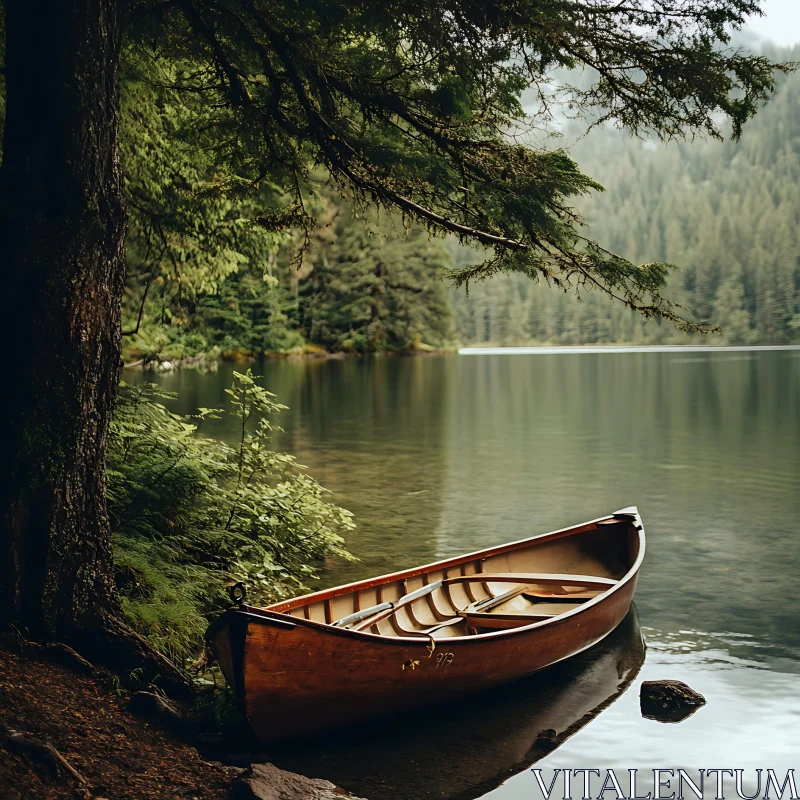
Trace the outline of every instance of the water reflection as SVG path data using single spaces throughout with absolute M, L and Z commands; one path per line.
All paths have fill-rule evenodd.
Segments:
M 781 351 L 756 353 L 750 360 L 733 361 L 723 353 L 708 353 L 691 362 L 674 353 L 604 355 L 393 358 L 313 362 L 263 362 L 253 368 L 288 407 L 277 445 L 294 453 L 334 495 L 335 500 L 355 513 L 358 525 L 348 542 L 359 563 L 326 565 L 320 586 L 362 578 L 580 522 L 635 503 L 641 510 L 648 536 L 648 552 L 636 594 L 644 623 L 665 632 L 692 628 L 757 636 L 764 648 L 746 648 L 749 658 L 800 661 L 800 623 L 794 610 L 800 601 L 800 552 L 795 546 L 800 507 L 800 357 Z M 188 370 L 157 376 L 157 381 L 181 394 L 175 407 L 183 411 L 223 404 L 232 366 L 225 363 L 217 373 L 204 375 Z M 233 437 L 233 427 L 219 420 L 209 432 Z M 731 651 L 743 656 L 742 644 L 733 642 Z M 152 379 L 132 372 L 126 379 Z
M 772 645 L 759 656 L 800 658 L 800 625 L 791 607 L 800 600 L 800 587 L 794 578 L 800 557 L 789 542 L 795 541 L 800 500 L 800 373 L 797 360 L 780 353 L 766 353 L 751 360 L 732 362 L 712 353 L 698 363 L 678 363 L 672 354 L 634 354 L 625 356 L 510 357 L 464 358 L 448 415 L 447 455 L 440 526 L 436 530 L 438 554 L 449 555 L 558 527 L 636 502 L 648 532 L 648 553 L 636 597 L 646 624 L 666 631 L 690 627 L 755 635 Z
M 402 800 L 471 800 L 496 787 L 563 744 L 621 696 L 635 678 L 643 662 L 645 649 L 634 607 L 618 628 L 595 648 L 528 679 L 402 718 L 391 718 L 315 740 L 274 746 L 272 752 L 276 765 L 311 776 L 328 778 L 360 797 Z

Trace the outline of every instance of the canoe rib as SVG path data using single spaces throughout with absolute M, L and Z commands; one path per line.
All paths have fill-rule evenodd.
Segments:
M 379 604 L 339 619 L 332 624 L 338 627 L 348 627 L 355 623 L 364 621 L 361 627 L 367 627 L 385 617 L 380 616 L 384 612 L 392 613 L 396 610 L 434 591 L 442 586 L 442 581 L 433 582 L 405 595 L 398 600 Z M 354 629 L 359 630 L 359 625 Z

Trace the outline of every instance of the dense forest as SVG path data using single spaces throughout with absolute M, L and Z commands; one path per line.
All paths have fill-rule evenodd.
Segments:
M 142 266 L 153 247 L 152 216 L 135 213 L 128 247 L 131 266 L 126 314 L 131 331 L 143 311 L 136 335 L 127 337 L 126 360 L 157 357 L 167 359 L 200 353 L 222 354 L 326 350 L 366 352 L 472 344 L 681 343 L 691 338 L 660 319 L 648 320 L 598 292 L 559 292 L 524 275 L 505 274 L 458 289 L 447 288 L 449 271 L 484 259 L 486 253 L 432 237 L 419 224 L 409 226 L 389 212 L 356 214 L 319 180 L 320 227 L 308 233 L 277 236 L 230 229 L 231 202 L 206 204 L 205 234 L 172 229 L 171 249 L 158 270 Z M 741 141 L 697 140 L 666 145 L 601 126 L 580 139 L 566 125 L 562 138 L 580 167 L 607 190 L 583 199 L 579 207 L 591 237 L 634 263 L 661 261 L 681 267 L 671 276 L 668 297 L 680 303 L 688 317 L 723 330 L 707 340 L 715 344 L 787 343 L 800 340 L 800 254 L 796 234 L 800 204 L 800 75 L 779 76 L 775 96 L 745 128 Z M 134 117 L 148 126 L 182 124 L 168 117 L 175 112 L 147 86 L 133 84 L 128 96 L 146 110 Z M 795 50 L 769 52 L 775 59 L 798 59 Z M 163 217 L 165 193 L 159 189 L 154 198 Z M 135 179 L 130 184 L 135 197 L 143 194 Z M 165 213 L 180 216 L 179 202 Z M 163 157 L 175 160 L 175 143 Z M 142 96 L 160 109 L 147 109 Z
M 190 330 L 200 333 L 207 346 L 227 351 L 242 349 L 250 352 L 273 351 L 283 352 L 312 345 L 326 350 L 365 352 L 445 345 L 452 339 L 447 291 L 441 275 L 450 266 L 449 253 L 418 226 L 406 232 L 394 218 L 373 216 L 369 223 L 355 218 L 351 209 L 330 203 L 327 225 L 319 230 L 298 264 L 290 262 L 291 249 L 286 249 L 269 267 L 265 277 L 257 265 L 248 265 L 221 283 L 218 293 L 202 297 L 190 322 Z
M 324 351 L 365 352 L 439 348 L 455 342 L 445 274 L 452 266 L 452 257 L 443 241 L 432 238 L 420 223 L 412 224 L 391 213 L 364 207 L 358 211 L 335 192 L 328 175 L 320 170 L 311 176 L 308 203 L 317 223 L 310 226 L 295 209 L 282 208 L 282 194 L 267 181 L 254 199 L 242 186 L 238 163 L 229 164 L 206 139 L 196 140 L 196 129 L 210 126 L 206 110 L 199 111 L 168 87 L 182 74 L 180 61 L 140 59 L 133 51 L 126 54 L 122 101 L 127 113 L 121 143 L 128 167 L 126 186 L 131 214 L 126 244 L 128 272 L 123 308 L 124 360 L 167 360 L 200 354 L 225 355 Z

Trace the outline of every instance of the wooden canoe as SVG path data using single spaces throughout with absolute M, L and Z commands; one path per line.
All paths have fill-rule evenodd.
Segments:
M 310 594 L 259 609 L 241 602 L 212 623 L 205 635 L 226 679 L 239 697 L 253 731 L 262 739 L 290 737 L 447 699 L 521 678 L 587 649 L 608 635 L 628 613 L 645 549 L 644 531 L 636 508 L 629 508 L 584 524 L 408 570 Z

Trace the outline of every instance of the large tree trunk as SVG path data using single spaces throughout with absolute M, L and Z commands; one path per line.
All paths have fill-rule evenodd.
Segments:
M 1 328 L 7 354 L 3 445 L 6 467 L 0 494 L 0 615 L 20 622 L 37 634 L 90 645 L 116 638 L 127 640 L 129 650 L 146 649 L 121 623 L 120 602 L 114 587 L 110 531 L 105 498 L 105 460 L 108 428 L 120 363 L 120 306 L 125 267 L 123 244 L 126 222 L 118 143 L 119 113 L 118 70 L 122 31 L 118 0 L 5 0 L 6 46 L 5 73 L 7 105 L 0 176 L 0 251 L 3 263 Z

